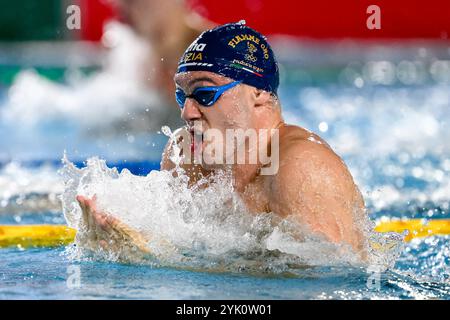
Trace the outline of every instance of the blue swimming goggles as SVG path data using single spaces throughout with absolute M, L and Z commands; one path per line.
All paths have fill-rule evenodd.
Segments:
M 192 98 L 200 104 L 200 105 L 208 107 L 213 105 L 221 96 L 224 92 L 234 87 L 243 81 L 235 81 L 228 84 L 221 86 L 215 86 L 199 87 L 194 90 L 191 95 L 186 95 L 183 89 L 177 88 L 175 92 L 176 100 L 180 107 L 183 108 L 187 98 Z

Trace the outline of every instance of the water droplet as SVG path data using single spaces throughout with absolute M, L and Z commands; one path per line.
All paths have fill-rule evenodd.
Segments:
M 328 131 L 328 124 L 325 122 L 320 122 L 319 126 L 318 127 L 321 132 L 325 132 Z
M 354 81 L 354 85 L 358 88 L 362 88 L 364 85 L 364 81 L 361 77 L 357 77 Z

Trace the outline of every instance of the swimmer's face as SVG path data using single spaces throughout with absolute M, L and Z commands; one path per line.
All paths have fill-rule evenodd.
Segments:
M 256 88 L 243 84 L 239 84 L 223 93 L 219 99 L 211 106 L 203 106 L 194 99 L 190 98 L 186 99 L 184 106 L 181 110 L 181 116 L 186 122 L 189 129 L 198 128 L 198 124 L 201 123 L 201 129 L 202 133 L 209 129 L 216 129 L 220 131 L 225 138 L 227 129 L 244 129 L 255 128 L 255 118 L 253 113 L 255 101 L 253 92 Z M 203 71 L 193 71 L 177 74 L 174 79 L 177 87 L 184 91 L 186 95 L 190 95 L 197 87 L 216 86 L 221 86 L 233 82 L 234 80 L 214 73 Z M 203 152 L 214 152 L 211 148 L 207 148 L 207 141 L 203 145 Z M 224 150 L 224 157 L 226 157 L 225 151 L 228 153 L 233 150 Z

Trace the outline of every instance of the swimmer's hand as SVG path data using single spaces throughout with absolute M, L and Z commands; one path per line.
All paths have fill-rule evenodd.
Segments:
M 100 248 L 106 251 L 114 254 L 118 254 L 120 259 L 127 260 L 135 258 L 137 254 L 141 256 L 151 253 L 147 246 L 148 240 L 141 234 L 118 219 L 109 214 L 98 209 L 96 202 L 96 196 L 90 199 L 80 195 L 76 197 L 82 211 L 81 228 L 82 232 L 78 232 L 77 239 L 90 249 L 95 251 Z

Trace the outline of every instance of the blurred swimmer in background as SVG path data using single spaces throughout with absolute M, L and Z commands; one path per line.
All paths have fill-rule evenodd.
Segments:
M 186 48 L 202 32 L 213 27 L 213 23 L 206 20 L 195 12 L 188 10 L 184 2 L 179 0 L 117 0 L 117 5 L 121 20 L 127 24 L 143 39 L 151 46 L 151 53 L 143 68 L 149 86 L 163 93 L 167 100 L 173 102 L 173 106 L 176 106 L 173 94 L 173 74 L 176 72 L 178 59 Z
M 213 24 L 187 8 L 184 1 L 174 0 L 116 0 L 111 3 L 116 6 L 120 22 L 114 21 L 111 28 L 121 33 L 120 29 L 130 28 L 136 36 L 137 41 L 141 42 L 142 53 L 134 56 L 136 60 L 125 62 L 137 71 L 137 86 L 143 85 L 153 95 L 158 97 L 150 103 L 150 109 L 146 106 L 132 110 L 128 117 L 123 117 L 116 126 L 127 132 L 158 130 L 164 125 L 175 127 L 181 124 L 178 114 L 177 106 L 173 94 L 173 76 L 177 67 L 176 61 L 183 51 L 201 32 L 214 26 Z M 112 48 L 112 51 L 122 51 L 127 57 L 127 51 L 134 49 L 127 47 L 126 40 L 120 48 Z M 108 26 L 106 26 L 106 37 L 108 30 Z M 114 59 L 109 64 L 115 64 Z M 136 51 L 140 50 L 135 47 Z

